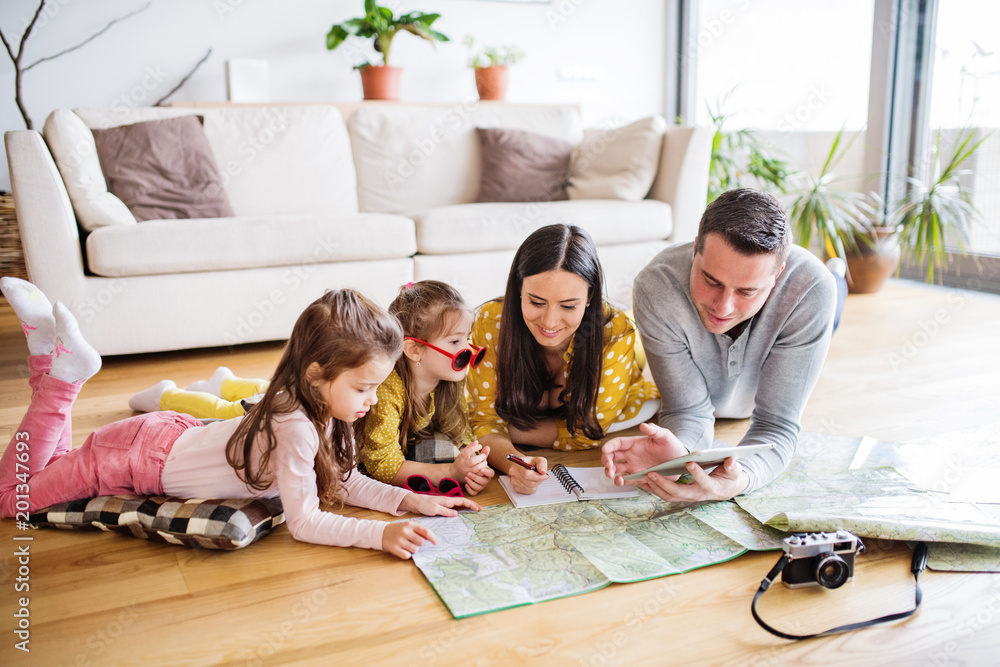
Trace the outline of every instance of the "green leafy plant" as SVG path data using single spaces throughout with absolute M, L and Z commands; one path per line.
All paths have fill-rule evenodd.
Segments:
M 872 235 L 872 220 L 877 214 L 872 197 L 855 191 L 835 188 L 836 177 L 833 170 L 860 134 L 856 133 L 844 144 L 844 130 L 840 129 L 834 139 L 820 173 L 815 177 L 806 173 L 797 173 L 791 181 L 797 186 L 792 192 L 793 197 L 788 207 L 790 223 L 796 243 L 806 248 L 812 248 L 814 235 L 818 240 L 818 246 L 830 257 L 846 257 L 845 247 L 858 250 L 858 239 L 869 239 Z
M 936 178 L 932 175 L 927 181 L 910 176 L 906 179 L 909 185 L 907 193 L 892 205 L 889 220 L 890 224 L 898 229 L 903 252 L 921 264 L 927 262 L 925 281 L 933 283 L 935 269 L 943 270 L 946 260 L 946 242 L 951 239 L 956 242 L 961 253 L 965 255 L 965 245 L 968 241 L 968 229 L 982 216 L 971 202 L 970 194 L 962 187 L 960 176 L 969 172 L 960 168 L 976 151 L 989 136 L 989 134 L 974 142 L 976 129 L 960 130 L 952 156 L 944 164 Z M 941 157 L 941 134 L 939 130 L 933 151 L 936 162 Z
M 395 17 L 391 9 L 377 5 L 375 0 L 365 0 L 365 16 L 348 20 L 332 26 L 326 37 L 326 45 L 329 50 L 335 50 L 349 37 L 374 38 L 374 49 L 382 55 L 382 65 L 390 65 L 390 50 L 393 38 L 400 32 L 408 32 L 430 42 L 445 42 L 450 41 L 446 35 L 432 30 L 430 26 L 439 18 L 440 14 L 427 14 L 419 12 L 411 12 Z
M 496 66 L 511 66 L 521 61 L 525 54 L 514 45 L 507 45 L 500 47 L 484 47 L 469 58 L 468 66 L 475 69 Z M 475 42 L 473 37 L 467 35 L 462 42 L 470 49 L 474 49 Z
M 774 155 L 752 129 L 743 129 L 732 132 L 724 130 L 725 121 L 730 117 L 721 111 L 722 101 L 717 112 L 708 107 L 708 112 L 715 130 L 712 142 L 708 195 L 709 204 L 725 191 L 735 188 L 751 186 L 786 193 L 786 185 L 793 172 L 788 162 Z

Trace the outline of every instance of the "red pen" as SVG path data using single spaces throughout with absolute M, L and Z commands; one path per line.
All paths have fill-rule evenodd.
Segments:
M 536 467 L 533 465 L 514 455 L 508 454 L 506 458 L 516 464 L 531 471 L 538 472 Z

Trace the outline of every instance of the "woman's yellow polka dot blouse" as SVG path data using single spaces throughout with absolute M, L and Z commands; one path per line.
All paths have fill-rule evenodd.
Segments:
M 621 311 L 609 307 L 613 316 L 606 326 L 603 363 L 596 407 L 596 417 L 602 429 L 606 431 L 611 424 L 634 417 L 645 402 L 660 397 L 655 385 L 643 379 L 641 370 L 634 358 L 636 335 L 635 327 Z M 496 360 L 495 347 L 498 336 L 502 307 L 501 301 L 492 301 L 483 305 L 477 314 L 472 331 L 473 345 L 489 347 L 483 362 L 478 369 L 469 369 L 468 380 L 470 419 L 474 435 L 477 439 L 490 434 L 499 434 L 509 438 L 506 422 L 496 413 Z M 571 436 L 564 422 L 558 423 L 558 438 L 552 448 L 566 450 L 593 448 L 600 443 L 578 432 Z M 572 358 L 573 342 L 565 354 L 564 377 L 568 376 L 569 365 Z

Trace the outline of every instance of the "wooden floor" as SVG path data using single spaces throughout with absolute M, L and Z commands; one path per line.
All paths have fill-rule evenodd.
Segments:
M 1000 575 L 926 572 L 921 579 L 925 604 L 919 615 L 903 623 L 808 642 L 788 643 L 759 630 L 749 614 L 750 600 L 776 554 L 749 554 L 721 565 L 641 583 L 611 586 L 586 595 L 454 621 L 414 565 L 378 552 L 294 543 L 284 526 L 245 550 L 224 553 L 167 546 L 111 534 L 41 530 L 33 533 L 27 577 L 19 575 L 13 521 L 2 520 L 0 532 L 0 665 L 311 664 L 477 665 L 531 663 L 550 665 L 722 665 L 835 664 L 994 665 L 1000 661 Z M 830 434 L 937 443 L 944 450 L 958 442 L 1000 443 L 999 297 L 892 281 L 879 295 L 850 296 L 820 381 L 804 413 L 803 428 Z M 875 540 L 858 560 L 856 581 L 836 591 L 774 588 L 763 601 L 761 611 L 773 624 L 795 632 L 807 632 L 906 609 L 913 601 L 908 549 L 902 544 Z M 82 391 L 73 416 L 76 446 L 97 426 L 131 415 L 126 403 L 132 393 L 166 377 L 182 385 L 207 376 L 219 364 L 246 376 L 269 376 L 280 352 L 276 344 L 106 359 L 103 370 Z M 24 341 L 8 307 L 0 304 L 0 437 L 7 443 L 28 401 Z M 30 655 L 15 650 L 15 606 L 22 595 L 30 597 Z M 747 421 L 721 422 L 716 435 L 734 444 L 747 427 Z M 597 461 L 597 453 L 555 454 L 552 459 L 587 465 Z M 506 501 L 495 481 L 482 498 L 487 505 Z M 18 577 L 28 579 L 30 592 L 14 592 Z M 374 512 L 349 510 L 350 515 L 387 518 Z

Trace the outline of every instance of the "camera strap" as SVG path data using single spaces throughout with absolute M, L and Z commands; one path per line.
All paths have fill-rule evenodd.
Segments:
M 764 594 L 791 559 L 788 553 L 784 553 L 777 563 L 762 581 L 752 601 L 751 610 L 753 617 L 762 628 L 779 637 L 791 640 L 801 640 L 831 635 L 866 628 L 877 624 L 904 619 L 915 613 L 921 604 L 922 594 L 918 579 L 920 573 L 925 569 L 928 556 L 928 549 L 926 543 L 918 542 L 915 547 L 911 563 L 911 571 L 914 577 L 915 585 L 915 606 L 910 610 L 882 616 L 871 620 L 843 625 L 818 633 L 806 635 L 795 635 L 782 632 L 768 625 L 759 615 L 756 609 L 758 599 Z

